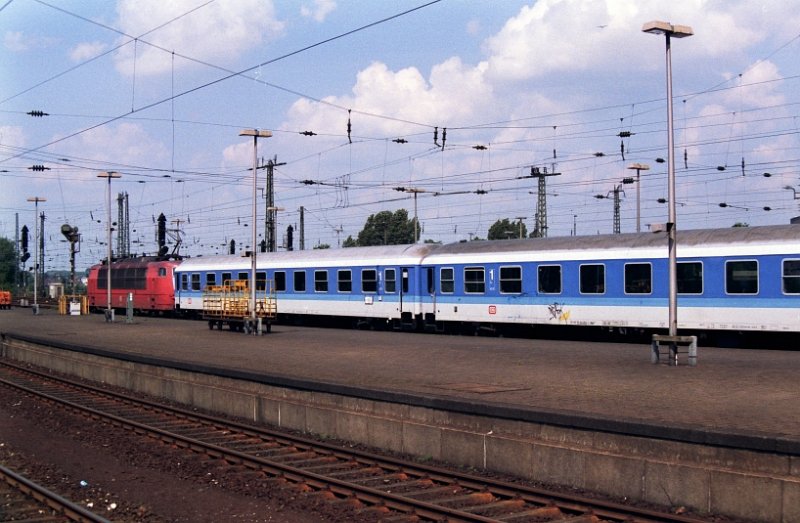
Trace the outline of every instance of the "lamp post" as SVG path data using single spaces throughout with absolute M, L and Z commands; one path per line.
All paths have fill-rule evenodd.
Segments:
M 257 249 L 257 187 L 257 142 L 258 138 L 268 138 L 272 136 L 271 132 L 267 130 L 249 129 L 240 130 L 239 136 L 253 136 L 253 156 L 252 197 L 252 223 L 251 231 L 252 235 L 251 244 L 251 250 L 250 303 L 251 319 L 254 327 L 257 320 L 256 309 L 256 267 L 257 257 L 256 253 Z M 259 333 L 254 328 L 254 333 Z
M 112 286 L 111 282 L 112 246 L 111 200 L 111 180 L 114 178 L 120 178 L 122 174 L 112 171 L 107 172 L 102 172 L 97 175 L 98 178 L 103 178 L 107 179 L 107 272 L 106 276 L 107 282 L 107 301 L 106 322 L 114 322 L 114 314 L 112 304 L 112 296 L 111 292 Z
M 45 200 L 47 199 L 36 196 L 27 198 L 27 201 L 35 203 L 35 245 L 34 268 L 34 301 L 33 310 L 34 314 L 38 314 L 39 310 L 38 305 L 38 282 L 39 260 L 39 254 L 40 250 L 39 243 L 39 225 L 38 203 L 47 201 Z
M 641 222 L 640 199 L 640 172 L 643 170 L 649 170 L 650 168 L 648 164 L 635 163 L 628 166 L 627 168 L 632 170 L 636 170 L 636 200 L 637 204 L 636 211 L 636 233 L 641 232 Z
M 675 174 L 673 112 L 672 81 L 671 52 L 671 38 L 682 38 L 694 35 L 691 27 L 672 24 L 664 21 L 651 21 L 643 25 L 642 31 L 646 33 L 665 35 L 666 43 L 666 73 L 668 140 L 668 201 L 669 205 L 667 226 L 668 238 L 669 302 L 669 336 L 677 336 L 677 240 Z

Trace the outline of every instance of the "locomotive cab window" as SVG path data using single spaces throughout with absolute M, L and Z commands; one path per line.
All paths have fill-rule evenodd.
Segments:
M 465 293 L 472 294 L 485 293 L 485 269 L 482 267 L 466 267 L 464 270 L 464 289 Z
M 159 267 L 158 270 L 158 275 L 159 277 L 163 277 L 167 275 L 167 271 L 166 267 Z
M 630 263 L 624 265 L 624 290 L 625 294 L 650 294 L 652 291 L 652 268 L 650 263 Z
M 191 276 L 191 290 L 195 291 L 199 291 L 201 287 L 201 275 L 198 273 L 192 273 Z
M 348 293 L 352 291 L 352 271 L 348 269 L 346 270 L 341 270 L 337 271 L 337 288 L 338 292 L 344 293 Z
M 541 265 L 537 267 L 538 285 L 538 292 L 542 294 L 560 294 L 562 291 L 562 267 L 559 265 Z
M 800 260 L 783 260 L 782 265 L 782 291 L 786 294 L 800 294 Z
M 377 271 L 374 269 L 364 269 L 361 271 L 361 275 L 362 293 L 375 293 L 377 290 Z
M 305 271 L 296 271 L 293 273 L 294 285 L 294 292 L 306 292 L 306 275 Z
M 678 262 L 676 267 L 677 271 L 677 293 L 682 294 L 703 294 L 703 266 L 701 262 Z
M 207 273 L 206 274 L 205 283 L 206 287 L 213 286 L 217 285 L 216 280 L 216 274 L 211 272 Z
M 499 271 L 500 279 L 500 292 L 506 294 L 518 294 L 522 293 L 522 268 L 519 266 L 501 266 Z
M 286 292 L 286 271 L 275 271 L 274 276 L 274 283 L 276 292 Z
M 396 293 L 396 269 L 389 268 L 384 270 L 384 291 L 387 293 Z
M 326 270 L 315 270 L 314 273 L 314 280 L 315 292 L 328 292 L 328 275 Z
M 756 260 L 739 260 L 737 261 L 727 261 L 725 264 L 725 288 L 727 294 L 758 294 L 758 265 Z
M 441 293 L 448 294 L 453 293 L 455 289 L 454 270 L 453 268 L 440 268 L 440 285 Z
M 580 293 L 585 294 L 601 294 L 605 293 L 605 266 L 601 264 L 587 264 L 585 265 L 581 265 L 579 273 L 580 275 L 579 281 Z

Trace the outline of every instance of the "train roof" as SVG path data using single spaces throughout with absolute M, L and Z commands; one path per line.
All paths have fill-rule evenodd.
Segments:
M 258 267 L 278 266 L 283 268 L 302 267 L 306 268 L 311 260 L 316 267 L 345 266 L 352 264 L 366 265 L 375 264 L 416 264 L 429 253 L 435 246 L 431 244 L 412 244 L 410 245 L 397 245 L 328 249 L 320 249 L 297 251 L 282 251 L 270 253 L 257 253 L 257 261 Z M 180 270 L 202 271 L 207 270 L 217 270 L 221 268 L 236 270 L 242 270 L 250 268 L 250 258 L 242 255 L 223 255 L 219 256 L 205 256 L 185 259 L 181 265 Z
M 353 265 L 394 265 L 428 263 L 450 263 L 454 264 L 514 261 L 548 261 L 569 260 L 667 258 L 667 232 L 634 233 L 464 242 L 445 244 L 418 244 L 259 253 L 257 259 L 259 268 L 275 266 L 283 268 L 334 267 Z M 712 255 L 800 254 L 800 225 L 775 225 L 771 226 L 735 227 L 711 229 L 679 230 L 677 237 L 677 255 L 683 259 Z M 186 258 L 178 268 L 183 271 L 230 270 L 249 270 L 251 258 L 239 255 L 222 255 Z
M 471 258 L 485 258 L 488 253 L 497 261 L 507 259 L 567 259 L 667 257 L 667 232 L 650 233 L 636 233 L 614 234 L 465 242 L 441 245 L 425 260 L 437 263 L 469 263 Z M 800 248 L 800 225 L 778 225 L 774 226 L 738 227 L 711 229 L 677 230 L 677 254 L 682 257 L 702 256 L 712 254 L 760 254 L 797 252 Z

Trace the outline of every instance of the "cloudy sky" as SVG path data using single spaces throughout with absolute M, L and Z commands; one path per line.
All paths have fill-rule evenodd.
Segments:
M 306 249 L 323 242 L 334 246 L 359 232 L 369 214 L 402 208 L 414 213 L 414 190 L 424 238 L 446 242 L 485 236 L 497 218 L 522 219 L 532 231 L 537 203 L 537 181 L 529 177 L 532 166 L 559 175 L 547 177 L 547 235 L 611 233 L 613 229 L 614 193 L 618 188 L 622 232 L 635 232 L 637 200 L 641 209 L 641 227 L 666 221 L 667 157 L 665 38 L 641 32 L 643 23 L 658 19 L 692 27 L 695 36 L 672 40 L 678 229 L 786 223 L 800 212 L 791 187 L 800 188 L 800 5 L 780 0 L 501 0 L 399 0 L 384 3 L 364 0 L 41 0 L 0 0 L 0 236 L 14 239 L 16 216 L 33 231 L 34 207 L 27 197 L 47 198 L 39 207 L 46 215 L 47 269 L 68 267 L 67 249 L 58 231 L 62 223 L 78 226 L 84 237 L 78 266 L 88 266 L 105 256 L 106 184 L 97 173 L 117 170 L 123 177 L 112 182 L 115 220 L 117 193 L 128 192 L 133 252 L 154 252 L 154 218 L 163 212 L 182 233 L 184 255 L 213 254 L 234 238 L 240 248 L 250 244 L 253 141 L 238 134 L 244 128 L 269 129 L 274 137 L 258 140 L 258 159 L 278 158 L 274 186 L 278 212 L 277 241 L 283 243 L 287 225 L 299 226 L 299 207 L 304 207 Z M 650 165 L 639 185 L 622 183 L 634 162 Z M 265 201 L 259 189 L 258 236 L 263 238 Z

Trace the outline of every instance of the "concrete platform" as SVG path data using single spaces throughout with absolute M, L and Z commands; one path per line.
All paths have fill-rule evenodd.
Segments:
M 700 348 L 697 367 L 650 364 L 650 346 L 322 329 L 275 325 L 271 334 L 259 337 L 209 329 L 204 322 L 137 317 L 133 323 L 106 323 L 102 316 L 59 316 L 47 311 L 35 317 L 28 308 L 0 312 L 0 334 L 54 341 L 89 355 L 85 359 L 69 356 L 74 372 L 85 375 L 99 357 L 122 360 L 116 371 L 96 370 L 104 381 L 128 382 L 131 388 L 163 394 L 192 404 L 395 450 L 663 504 L 683 504 L 697 510 L 762 521 L 800 521 L 800 352 Z M 54 355 L 35 350 L 29 361 L 52 361 Z M 142 376 L 159 376 L 157 383 Z

